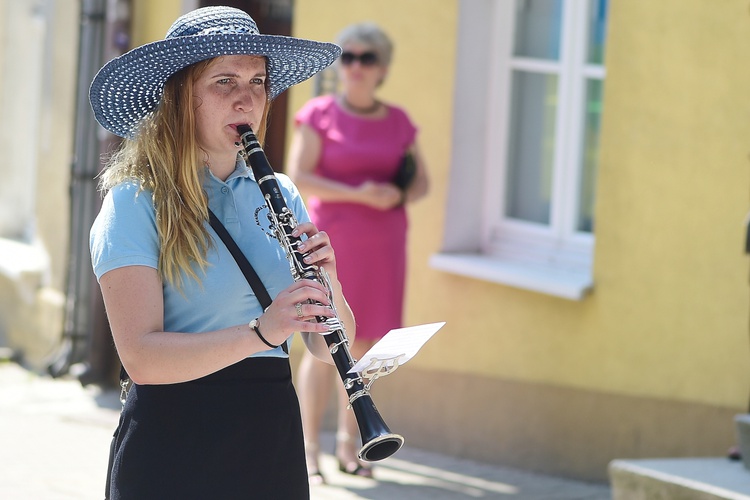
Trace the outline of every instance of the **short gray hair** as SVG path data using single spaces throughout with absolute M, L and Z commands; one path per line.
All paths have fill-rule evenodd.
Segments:
M 340 32 L 337 38 L 337 45 L 343 46 L 349 43 L 359 43 L 371 47 L 378 57 L 378 63 L 384 66 L 388 66 L 391 62 L 393 50 L 393 45 L 391 40 L 385 32 L 376 24 L 372 22 L 364 22 L 350 25 Z

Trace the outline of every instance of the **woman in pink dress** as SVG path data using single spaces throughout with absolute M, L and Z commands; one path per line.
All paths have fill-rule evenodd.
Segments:
M 357 322 L 357 338 L 350 350 L 354 358 L 359 360 L 388 330 L 401 327 L 406 265 L 407 204 L 425 196 L 428 191 L 428 179 L 424 162 L 416 143 L 417 130 L 403 109 L 377 100 L 375 93 L 387 75 L 392 52 L 392 44 L 385 33 L 371 22 L 351 25 L 341 33 L 337 41 L 344 51 L 338 63 L 340 94 L 313 98 L 295 116 L 296 128 L 287 171 L 306 198 L 312 221 L 329 235 L 336 248 L 338 275 Z M 330 393 L 334 369 L 305 353 L 298 370 L 298 389 L 302 412 L 309 478 L 312 485 L 325 482 L 318 465 L 320 427 Z M 341 472 L 372 478 L 372 470 L 357 459 L 359 435 L 353 411 L 346 409 L 348 399 L 341 383 L 337 381 L 339 388 L 338 423 L 336 454 Z M 417 165 L 415 179 L 406 190 L 399 189 L 391 182 L 407 150 L 413 155 Z

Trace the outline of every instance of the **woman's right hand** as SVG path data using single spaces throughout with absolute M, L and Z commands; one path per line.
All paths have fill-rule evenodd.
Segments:
M 362 203 L 380 210 L 388 210 L 398 206 L 401 202 L 401 192 L 399 188 L 390 183 L 385 183 L 370 181 L 365 181 L 360 185 L 358 190 L 359 198 Z

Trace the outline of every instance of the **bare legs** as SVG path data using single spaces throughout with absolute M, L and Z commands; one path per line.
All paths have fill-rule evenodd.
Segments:
M 312 484 L 324 482 L 319 473 L 318 461 L 319 447 L 319 436 L 322 422 L 335 379 L 338 401 L 338 424 L 336 444 L 336 456 L 342 471 L 371 478 L 371 469 L 363 467 L 357 458 L 360 438 L 355 416 L 353 411 L 347 408 L 349 403 L 347 395 L 334 367 L 318 360 L 306 350 L 299 366 L 297 376 L 297 386 L 300 403 L 305 441 L 308 472 Z M 353 357 L 358 360 L 375 342 L 367 340 L 357 341 L 350 348 Z

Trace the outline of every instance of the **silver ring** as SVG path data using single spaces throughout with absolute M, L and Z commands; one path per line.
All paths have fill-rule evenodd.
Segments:
M 303 315 L 301 307 L 302 307 L 301 303 L 296 303 L 295 306 L 298 318 L 303 318 Z

